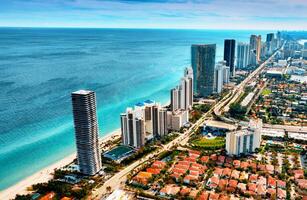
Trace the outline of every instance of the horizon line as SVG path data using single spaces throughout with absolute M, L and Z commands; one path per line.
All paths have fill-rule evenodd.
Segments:
M 270 29 L 272 30 L 266 29 L 252 29 L 254 28 L 246 29 L 231 29 L 211 28 L 183 28 L 155 27 L 85 27 L 65 26 L 18 26 L 1 26 L 0 24 L 0 28 L 26 28 L 49 29 L 130 29 L 149 30 L 210 30 L 214 30 L 235 31 L 251 31 L 249 30 L 256 31 L 278 31 L 285 32 L 289 31 L 293 32 L 297 31 L 302 32 L 307 32 L 307 29 L 286 29 L 282 30 L 278 29 Z

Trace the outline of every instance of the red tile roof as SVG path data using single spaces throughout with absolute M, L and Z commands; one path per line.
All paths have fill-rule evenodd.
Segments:
M 219 182 L 220 179 L 218 177 L 212 176 L 213 177 L 209 178 L 208 183 L 209 183 L 209 187 L 214 188 L 216 188 L 218 186 Z
M 256 174 L 251 174 L 249 178 L 249 181 L 253 183 L 256 183 L 258 179 L 258 175 Z
M 161 169 L 153 168 L 147 168 L 146 171 L 147 172 L 157 175 L 158 174 L 160 174 Z
M 218 200 L 220 195 L 215 193 L 210 193 L 209 200 Z
M 286 198 L 286 190 L 285 190 L 278 188 L 277 190 L 277 194 L 278 198 L 282 199 Z
M 217 155 L 216 154 L 212 154 L 211 156 L 210 154 L 210 160 L 216 161 L 217 159 Z
M 275 188 L 276 188 L 276 179 L 270 176 L 270 178 L 269 176 L 267 180 L 268 182 L 268 187 Z
M 165 187 L 160 190 L 160 194 L 161 193 L 169 195 L 177 195 L 175 194 L 179 193 L 180 189 L 180 187 L 173 185 L 166 185 Z
M 218 176 L 221 176 L 223 172 L 223 169 L 222 168 L 218 168 L 216 167 L 214 172 L 213 173 Z
M 281 180 L 277 180 L 277 187 L 284 188 L 286 188 L 286 182 Z
M 228 187 L 236 188 L 238 183 L 238 181 L 233 179 L 231 179 L 230 181 L 229 179 Z
M 218 185 L 221 190 L 224 190 L 228 184 L 228 180 L 224 179 L 223 179 L 219 180 L 219 181 Z
M 180 195 L 184 196 L 189 194 L 191 190 L 191 188 L 185 187 L 181 189 L 180 194 Z
M 247 186 L 249 191 L 251 191 L 255 192 L 257 187 L 257 185 L 253 183 L 248 183 Z
M 235 179 L 238 179 L 240 175 L 240 172 L 236 170 L 233 170 L 231 174 L 231 177 Z
M 244 169 L 247 169 L 249 167 L 249 163 L 247 162 L 241 162 L 240 167 Z
M 200 197 L 199 195 L 198 200 L 207 200 L 209 196 L 209 193 L 208 193 L 204 191 L 202 193 L 201 191 Z
M 201 160 L 203 163 L 207 163 L 209 160 L 209 156 L 203 156 L 202 155 Z
M 297 182 L 299 187 L 302 189 L 307 189 L 307 179 L 296 179 L 296 183 Z
M 234 167 L 236 168 L 240 167 L 240 162 L 241 164 L 240 160 L 234 160 L 233 163 Z
M 304 171 L 302 170 L 293 170 L 295 180 L 296 179 L 304 178 Z
M 256 191 L 258 195 L 265 195 L 266 194 L 266 190 L 264 186 L 259 184 L 258 183 Z
M 223 195 L 223 194 L 219 196 L 219 200 L 230 200 L 230 199 L 227 195 Z
M 165 167 L 166 163 L 162 161 L 155 161 L 152 165 L 153 168 L 161 168 L 161 169 Z
M 237 188 L 243 192 L 246 191 L 246 184 L 242 183 L 238 183 Z
M 222 175 L 225 176 L 230 177 L 231 175 L 231 169 L 229 168 L 224 168 Z
M 267 188 L 267 192 L 270 196 L 274 196 L 276 193 L 276 189 L 270 188 L 268 190 Z
M 56 194 L 54 192 L 50 192 L 48 193 L 39 199 L 42 200 L 52 200 L 55 196 Z

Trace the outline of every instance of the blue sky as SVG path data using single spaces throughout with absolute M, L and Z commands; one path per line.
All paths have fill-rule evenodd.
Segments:
M 121 28 L 160 28 L 213 29 L 265 29 L 270 30 L 274 29 L 285 30 L 307 30 L 307 0 L 0 0 L 0 26 L 19 27 L 98 27 Z

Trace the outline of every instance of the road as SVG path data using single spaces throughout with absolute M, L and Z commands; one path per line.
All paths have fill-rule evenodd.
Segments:
M 127 174 L 129 174 L 132 170 L 151 159 L 153 159 L 157 156 L 164 151 L 171 149 L 174 146 L 178 144 L 183 145 L 187 143 L 190 135 L 194 133 L 204 122 L 208 116 L 213 110 L 216 115 L 221 115 L 221 107 L 225 107 L 224 111 L 228 111 L 230 104 L 236 101 L 241 94 L 244 90 L 245 85 L 254 77 L 260 73 L 264 68 L 267 63 L 277 54 L 277 50 L 273 55 L 262 64 L 255 70 L 244 80 L 240 84 L 235 87 L 233 91 L 228 94 L 217 103 L 194 124 L 186 131 L 181 135 L 169 143 L 165 145 L 160 149 L 131 164 L 124 169 L 117 173 L 103 184 L 102 186 L 96 189 L 92 193 L 92 199 L 101 199 L 101 197 L 107 193 L 107 188 L 110 187 L 113 189 L 118 188 L 121 184 L 121 183 L 125 182 Z
M 134 169 L 149 160 L 153 159 L 164 151 L 169 150 L 174 146 L 178 144 L 183 145 L 185 145 L 188 141 L 189 137 L 198 127 L 202 125 L 208 116 L 210 114 L 211 114 L 214 109 L 214 107 L 212 107 L 208 112 L 204 114 L 201 118 L 186 131 L 178 137 L 169 143 L 165 145 L 160 149 L 148 155 L 141 159 L 136 161 L 117 173 L 103 184 L 102 186 L 92 191 L 92 198 L 95 199 L 101 199 L 101 197 L 107 193 L 107 188 L 111 186 L 112 190 L 117 188 L 123 183 L 126 181 L 126 176 Z
M 229 106 L 237 100 L 244 91 L 246 84 L 254 78 L 265 68 L 266 64 L 272 60 L 279 50 L 278 50 L 273 54 L 263 63 L 246 78 L 242 81 L 239 85 L 235 86 L 234 90 L 229 93 L 229 94 L 225 96 L 226 98 L 219 102 L 214 111 L 215 115 L 220 117 L 223 112 L 228 112 L 229 110 Z M 280 49 L 284 47 L 282 45 L 282 47 Z

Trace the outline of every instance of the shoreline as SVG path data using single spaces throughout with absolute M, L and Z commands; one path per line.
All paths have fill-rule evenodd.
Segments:
M 17 194 L 23 195 L 31 193 L 33 191 L 29 191 L 26 189 L 34 184 L 45 182 L 46 182 L 53 178 L 52 172 L 53 174 L 54 170 L 54 169 L 63 167 L 71 163 L 76 157 L 76 152 L 72 154 L 71 154 L 56 162 L 25 178 L 13 185 L 7 188 L 2 191 L 0 191 L 0 199 L 14 199 Z M 110 140 L 117 136 L 121 134 L 120 128 L 117 129 L 107 134 L 101 138 L 99 138 L 99 142 L 100 144 Z

